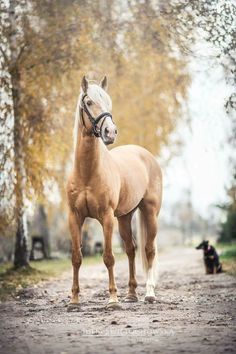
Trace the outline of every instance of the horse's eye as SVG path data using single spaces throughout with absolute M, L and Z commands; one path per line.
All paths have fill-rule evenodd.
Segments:
M 94 103 L 90 100 L 88 100 L 87 103 L 88 106 L 90 106 Z

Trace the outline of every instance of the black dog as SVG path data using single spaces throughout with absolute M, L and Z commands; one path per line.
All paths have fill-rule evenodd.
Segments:
M 209 246 L 209 241 L 203 241 L 203 242 L 199 244 L 200 245 L 195 248 L 198 249 L 203 249 L 203 256 L 206 272 L 206 274 L 210 274 L 221 273 L 222 271 L 222 265 L 219 261 L 219 257 L 214 247 L 210 245 Z

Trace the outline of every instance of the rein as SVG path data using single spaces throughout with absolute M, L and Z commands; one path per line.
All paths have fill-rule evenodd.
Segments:
M 84 127 L 86 127 L 84 121 L 83 114 L 83 110 L 86 113 L 92 125 L 92 127 L 93 133 L 95 137 L 101 137 L 101 135 L 102 127 L 106 118 L 110 117 L 112 121 L 112 114 L 108 112 L 103 112 L 95 118 L 92 116 L 88 109 L 84 100 L 87 95 L 88 94 L 84 94 L 82 98 L 82 103 L 83 105 L 81 106 L 82 112 L 82 118 Z M 99 129 L 98 125 L 99 123 L 99 122 L 103 119 L 102 123 Z

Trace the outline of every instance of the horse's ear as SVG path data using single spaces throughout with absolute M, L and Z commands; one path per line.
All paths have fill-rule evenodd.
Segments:
M 83 76 L 81 84 L 82 89 L 84 93 L 86 93 L 88 88 L 88 82 L 85 76 Z
M 100 82 L 100 86 L 106 91 L 108 87 L 108 83 L 107 78 L 105 75 L 102 80 Z

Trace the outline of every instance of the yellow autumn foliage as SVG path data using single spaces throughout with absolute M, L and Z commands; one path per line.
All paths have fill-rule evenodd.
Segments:
M 54 178 L 63 186 L 72 154 L 72 131 L 74 120 L 74 113 L 79 92 L 82 74 L 87 74 L 89 78 L 99 80 L 105 73 L 109 80 L 109 93 L 113 101 L 113 116 L 119 131 L 117 144 L 140 144 L 156 154 L 160 153 L 162 147 L 168 145 L 170 135 L 174 130 L 181 115 L 182 103 L 186 97 L 189 80 L 186 68 L 186 62 L 171 50 L 171 37 L 165 29 L 161 16 L 156 15 L 150 18 L 146 15 L 151 8 L 150 2 L 127 8 L 128 15 L 123 24 L 119 18 L 119 10 L 113 1 L 106 4 L 106 8 L 97 1 L 86 2 L 62 1 L 55 2 L 41 1 L 34 1 L 33 14 L 25 25 L 25 38 L 26 46 L 19 62 L 21 94 L 20 112 L 23 120 L 25 160 L 28 186 L 28 194 L 36 192 L 42 197 L 46 179 Z

